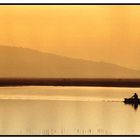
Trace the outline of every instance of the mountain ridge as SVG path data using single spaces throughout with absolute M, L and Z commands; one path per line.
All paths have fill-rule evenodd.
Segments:
M 43 52 L 40 51 L 27 48 L 19 47 L 0 46 L 0 67 L 1 65 L 0 72 L 0 78 L 5 78 L 19 77 L 32 78 L 32 77 L 39 78 L 140 78 L 140 71 L 135 70 L 127 68 L 114 64 L 112 64 L 104 62 L 95 62 L 90 60 L 86 60 L 77 58 L 72 58 L 65 56 L 60 56 L 60 55 Z

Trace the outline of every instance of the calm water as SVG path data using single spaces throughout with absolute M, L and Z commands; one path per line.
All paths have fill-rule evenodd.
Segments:
M 33 134 L 54 135 L 59 134 L 63 135 L 65 134 L 90 135 L 94 135 L 128 134 L 140 134 L 140 107 L 136 110 L 130 105 L 126 105 L 122 102 L 124 97 L 131 97 L 132 93 L 136 92 L 140 95 L 140 88 L 122 88 L 88 87 L 32 87 L 1 87 L 0 90 L 0 134 Z

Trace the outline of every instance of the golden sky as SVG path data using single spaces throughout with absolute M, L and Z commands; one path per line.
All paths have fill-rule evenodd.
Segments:
M 16 6 L 0 5 L 0 45 L 16 46 L 29 48 L 36 49 L 47 52 L 76 58 L 89 59 L 95 61 L 102 61 L 116 64 L 140 70 L 140 9 L 139 5 L 130 6 L 130 5 L 92 5 L 40 5 L 20 5 Z

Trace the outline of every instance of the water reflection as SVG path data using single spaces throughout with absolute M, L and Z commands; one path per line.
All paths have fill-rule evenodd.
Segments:
M 124 104 L 123 100 L 125 96 L 126 97 L 131 97 L 133 92 L 140 93 L 140 88 L 109 88 L 72 87 L 10 87 L 1 87 L 0 90 L 0 134 L 5 134 L 34 135 L 83 135 L 104 135 L 117 134 L 121 135 L 127 134 L 131 135 L 140 134 L 140 109 L 138 109 L 139 104 Z
M 134 103 L 132 104 L 123 102 L 125 103 L 123 104 L 130 105 L 135 109 L 133 110 L 137 110 L 139 105 L 139 103 Z
M 133 105 L 132 105 L 136 111 L 137 109 L 139 104 L 135 104 Z

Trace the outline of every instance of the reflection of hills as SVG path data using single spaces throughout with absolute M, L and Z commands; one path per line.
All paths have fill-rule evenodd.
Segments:
M 3 48 L 1 45 L 0 50 L 0 77 L 24 77 L 49 78 L 73 78 L 71 77 L 80 78 L 140 78 L 140 72 L 138 71 L 133 70 L 116 65 L 107 63 L 100 62 L 96 62 L 79 59 L 75 59 L 61 56 L 47 53 L 40 52 L 38 51 L 25 48 L 9 47 L 4 46 Z

